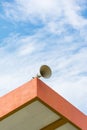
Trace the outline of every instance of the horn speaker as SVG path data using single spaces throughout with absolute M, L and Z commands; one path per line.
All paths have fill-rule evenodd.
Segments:
M 46 65 L 43 65 L 40 67 L 39 74 L 37 74 L 38 79 L 39 78 L 42 77 L 46 78 L 50 78 L 52 74 L 51 68 L 50 67 Z

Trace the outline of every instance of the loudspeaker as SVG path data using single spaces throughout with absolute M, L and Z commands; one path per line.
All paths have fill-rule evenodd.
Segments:
M 43 65 L 40 67 L 39 74 L 38 73 L 36 77 L 38 78 L 42 77 L 46 78 L 50 78 L 52 74 L 51 68 L 50 67 L 46 65 Z

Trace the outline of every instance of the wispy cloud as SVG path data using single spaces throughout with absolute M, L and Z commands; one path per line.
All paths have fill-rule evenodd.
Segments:
M 82 3 L 77 0 L 66 0 L 68 1 L 61 0 L 61 3 L 57 0 L 46 0 L 42 1 L 38 0 L 17 0 L 10 2 L 1 2 L 2 7 L 3 11 L 2 13 L 3 15 L 2 19 L 9 22 L 10 21 L 15 27 L 15 32 L 14 30 L 1 40 L 0 47 L 0 81 L 1 91 L 0 96 L 29 80 L 38 73 L 40 65 L 44 64 L 48 65 L 52 68 L 53 72 L 52 77 L 48 80 L 42 80 L 49 85 L 55 90 L 66 98 L 76 106 L 84 112 L 87 113 L 87 111 L 82 108 L 82 106 L 86 106 L 84 98 L 87 93 L 87 66 L 86 68 L 87 60 L 87 40 L 86 36 L 87 30 L 87 19 L 81 13 L 85 2 Z M 32 26 L 32 29 L 29 27 Z M 25 28 L 25 32 L 23 32 L 24 30 Z M 27 29 L 27 33 L 25 33 Z
M 53 20 L 53 21 L 56 20 L 60 20 L 60 18 L 63 18 L 63 22 L 64 21 L 72 25 L 73 27 L 78 28 L 78 27 L 80 28 L 86 24 L 87 26 L 87 20 L 83 18 L 83 17 L 80 13 L 82 9 L 80 5 L 81 4 L 76 4 L 79 2 L 76 0 L 69 0 L 65 1 L 63 0 L 60 2 L 57 0 L 53 1 L 55 0 L 45 0 L 42 2 L 39 0 L 29 0 L 31 1 L 25 0 L 14 0 L 16 1 L 11 3 L 7 2 L 2 3 L 4 9 L 5 15 L 6 17 L 18 22 L 18 21 L 22 21 L 26 22 L 31 21 L 29 22 L 37 23 L 39 19 L 40 20 L 43 22 L 49 22 Z M 81 3 L 80 0 L 79 3 Z M 83 5 L 85 5 L 84 3 Z
M 7 2 L 3 3 L 4 10 L 5 14 L 8 18 L 13 19 L 16 21 L 27 21 L 27 20 L 35 23 L 39 20 L 43 21 L 42 20 L 45 22 L 47 18 L 50 18 L 48 17 L 52 18 L 53 15 L 53 18 L 59 14 L 60 16 L 60 12 L 61 10 L 57 8 L 57 5 L 61 5 L 56 1 L 50 0 L 45 1 L 47 0 L 44 0 L 42 3 L 40 0 L 34 1 L 36 0 L 29 0 L 31 1 L 25 0 L 27 1 L 21 0 L 22 1 L 16 0 L 14 4 L 14 1 L 13 3 L 9 3 Z M 15 7 L 16 5 L 16 9 Z M 53 10 L 55 11 L 52 11 Z M 34 20 L 35 19 L 37 20 Z

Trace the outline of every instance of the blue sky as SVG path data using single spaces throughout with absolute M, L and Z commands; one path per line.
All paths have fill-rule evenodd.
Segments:
M 2 96 L 10 91 L 11 91 L 19 86 L 32 79 L 38 72 L 41 65 L 45 64 L 49 65 L 52 69 L 53 73 L 51 79 L 41 79 L 48 85 L 57 92 L 65 98 L 84 113 L 87 114 L 87 35 L 87 0 L 66 0 L 68 1 L 62 0 L 43 0 L 45 1 L 37 0 L 2 0 L 0 3 L 0 96 Z

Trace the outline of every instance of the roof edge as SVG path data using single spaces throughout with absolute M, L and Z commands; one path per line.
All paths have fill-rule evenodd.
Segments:
M 36 78 L 32 80 L 27 82 L 27 83 L 24 84 L 12 91 L 5 95 L 1 97 L 0 98 L 0 118 L 2 118 L 6 115 L 18 108 L 28 102 L 37 97 L 37 80 Z
M 61 96 L 51 88 L 45 84 L 45 83 L 38 79 L 37 78 L 38 93 L 38 97 L 49 106 L 57 112 L 64 116 L 64 117 L 73 123 L 73 124 L 82 129 L 84 128 L 84 130 L 86 130 L 87 128 L 87 118 L 83 113 L 70 103 Z

